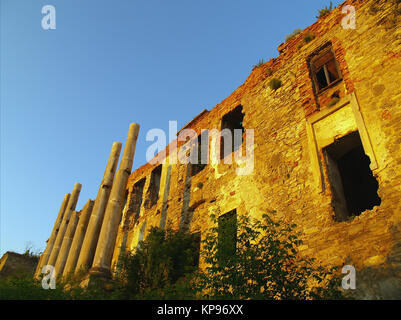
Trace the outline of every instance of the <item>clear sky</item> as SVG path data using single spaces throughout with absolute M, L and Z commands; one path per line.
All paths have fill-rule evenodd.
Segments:
M 145 141 L 146 132 L 153 128 L 161 128 L 168 132 L 168 120 L 177 120 L 179 129 L 206 108 L 210 110 L 243 83 L 259 59 L 267 60 L 278 55 L 277 47 L 295 28 L 305 28 L 316 21 L 317 11 L 329 4 L 329 0 L 209 0 L 205 1 L 183 0 L 137 1 L 133 0 L 1 0 L 0 90 L 1 116 L 1 184 L 0 255 L 7 251 L 23 252 L 29 241 L 36 251 L 43 251 L 65 193 L 71 193 L 75 181 L 83 184 L 77 211 L 89 200 L 95 198 L 113 141 L 125 142 L 129 124 L 135 122 L 141 125 L 133 168 L 144 165 L 146 149 L 152 143 Z M 42 30 L 41 21 L 44 16 L 41 12 L 44 5 L 53 5 L 56 10 L 56 30 Z M 343 1 L 332 1 L 336 6 Z

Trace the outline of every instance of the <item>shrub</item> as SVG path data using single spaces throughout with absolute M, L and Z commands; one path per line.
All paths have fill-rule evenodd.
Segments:
M 121 265 L 121 269 L 118 280 L 121 284 L 121 298 L 126 299 L 178 299 L 184 296 L 188 298 L 193 297 L 189 286 L 189 280 L 186 282 L 186 274 L 192 274 L 197 268 L 197 262 L 199 258 L 199 243 L 195 235 L 189 234 L 179 231 L 176 232 L 169 228 L 165 230 L 159 228 L 153 227 L 144 241 L 141 241 L 135 253 L 128 253 L 122 258 Z
M 308 43 L 314 39 L 315 39 L 316 36 L 314 36 L 316 35 L 310 32 L 309 32 L 304 35 L 304 39 L 303 39 L 305 43 Z
M 79 285 L 80 279 L 75 277 L 67 279 L 57 279 L 55 289 L 43 289 L 41 280 L 34 279 L 31 273 L 18 273 L 10 276 L 4 279 L 0 279 L 0 300 L 91 300 L 112 299 L 115 297 L 108 292 L 107 293 L 103 284 L 97 283 L 92 284 L 89 288 L 81 288 Z
M 319 19 L 328 14 L 333 10 L 332 2 L 330 2 L 330 6 L 328 7 L 326 6 L 325 8 L 318 10 L 319 15 L 315 18 L 318 18 Z
M 106 294 L 102 287 L 94 286 L 89 290 L 84 289 L 77 286 L 68 285 L 69 289 L 66 291 L 67 283 L 64 281 L 56 281 L 56 289 L 43 289 L 41 281 L 34 279 L 30 273 L 22 273 L 13 275 L 5 279 L 0 279 L 0 300 L 81 300 L 108 299 L 111 297 Z
M 36 263 L 38 262 L 42 253 L 43 252 L 37 251 L 39 250 L 34 250 L 34 246 L 32 241 L 28 241 L 25 245 L 25 250 L 23 254 L 22 255 L 30 259 Z
M 274 78 L 269 82 L 269 86 L 272 90 L 276 90 L 281 87 L 282 83 L 281 80 L 277 79 L 278 78 Z
M 205 233 L 201 255 L 206 266 L 197 272 L 199 240 L 196 236 L 169 229 L 152 228 L 145 241 L 141 242 L 135 253 L 123 255 L 120 272 L 114 280 L 106 284 L 101 281 L 93 281 L 88 288 L 82 289 L 78 285 L 82 279 L 80 273 L 57 283 L 55 290 L 44 290 L 39 280 L 34 280 L 30 274 L 14 276 L 0 280 L 0 299 L 55 299 L 60 300 L 83 299 L 225 299 L 331 299 L 344 298 L 339 287 L 340 279 L 334 275 L 335 268 L 326 269 L 316 264 L 314 260 L 300 257 L 297 248 L 302 242 L 295 230 L 295 225 L 276 218 L 273 211 L 259 220 L 241 216 L 230 224 L 224 227 L 225 234 L 219 227 L 211 227 Z M 236 236 L 234 250 L 232 248 L 233 232 Z M 218 225 L 216 217 L 212 216 L 214 225 Z
M 197 271 L 193 253 L 197 252 L 193 235 L 153 228 L 134 254 L 126 255 L 120 276 L 121 285 L 119 298 L 150 299 L 307 299 L 342 298 L 342 293 L 337 288 L 339 279 L 333 276 L 333 270 L 326 270 L 319 266 L 314 266 L 314 260 L 299 258 L 296 247 L 302 243 L 294 231 L 295 225 L 287 224 L 280 220 L 274 221 L 266 214 L 262 220 L 252 220 L 242 216 L 232 229 L 226 226 L 225 231 L 237 232 L 237 248 L 234 253 L 229 250 L 222 250 L 229 241 L 225 241 L 225 237 L 232 238 L 229 234 L 220 235 L 218 227 L 212 227 L 207 230 L 201 254 L 207 267 Z M 217 219 L 212 216 L 213 223 L 217 225 Z
M 299 34 L 302 33 L 303 29 L 296 29 L 293 31 L 294 32 L 286 36 L 285 40 L 286 42 L 294 37 Z
M 326 270 L 322 266 L 317 266 L 314 260 L 299 257 L 297 248 L 302 242 L 299 238 L 299 234 L 294 231 L 296 226 L 277 219 L 273 220 L 274 211 L 268 215 L 264 215 L 262 220 L 251 220 L 245 216 L 240 217 L 238 223 L 236 252 L 228 254 L 222 259 L 223 252 L 218 253 L 219 247 L 218 227 L 212 228 L 206 234 L 203 246 L 202 256 L 206 264 L 204 271 L 200 272 L 198 283 L 203 298 L 214 299 L 331 299 L 344 298 L 342 292 L 339 288 L 341 282 L 339 277 L 334 276 L 335 268 Z M 212 216 L 213 221 L 216 225 L 216 218 Z
M 67 299 L 68 297 L 60 287 L 56 285 L 56 289 L 52 290 L 44 290 L 41 285 L 41 282 L 33 279 L 32 274 L 26 273 L 22 273 L 13 275 L 5 279 L 0 279 L 0 300 L 48 300 L 52 299 L 63 300 Z

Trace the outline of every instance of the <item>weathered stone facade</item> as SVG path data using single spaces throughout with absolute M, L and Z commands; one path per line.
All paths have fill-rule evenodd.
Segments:
M 164 165 L 148 163 L 133 172 L 129 177 L 126 187 L 128 193 L 116 239 L 109 240 L 116 243 L 110 269 L 115 270 L 121 250 L 134 250 L 150 227 L 170 224 L 174 227 L 201 233 L 210 225 L 210 214 L 222 215 L 235 209 L 238 215 L 246 214 L 256 218 L 274 209 L 280 217 L 297 224 L 303 235 L 304 244 L 299 248 L 301 254 L 314 257 L 324 265 L 354 265 L 357 272 L 357 285 L 356 296 L 370 299 L 401 298 L 401 36 L 401 22 L 396 1 L 379 2 L 376 9 L 372 8 L 377 1 L 365 1 L 349 0 L 279 47 L 279 56 L 255 68 L 245 82 L 226 99 L 209 111 L 204 111 L 185 126 L 200 135 L 202 129 L 222 129 L 222 118 L 236 108 L 242 105 L 242 126 L 246 129 L 254 129 L 254 145 L 244 143 L 246 150 L 254 153 L 254 168 L 250 174 L 237 175 L 238 164 L 208 164 L 194 174 L 192 164 L 172 163 L 173 154 L 183 146 L 183 141 L 174 141 L 166 148 Z M 341 168 L 344 155 L 357 146 L 369 157 L 372 176 L 369 183 L 378 183 L 377 200 L 370 208 L 353 216 L 347 210 L 353 201 L 340 182 L 347 178 Z M 343 29 L 341 22 L 345 15 L 340 11 L 347 4 L 356 8 L 356 29 Z M 281 88 L 274 90 L 268 85 L 274 77 L 282 82 Z M 362 201 L 371 196 L 356 192 L 356 196 Z M 305 42 L 306 34 L 314 34 L 313 40 Z M 327 62 L 331 56 L 327 52 L 332 52 L 334 64 Z M 241 148 L 233 153 L 241 154 Z
M 257 217 L 272 210 L 298 225 L 304 235 L 305 243 L 300 249 L 303 254 L 313 256 L 326 265 L 355 264 L 359 287 L 366 298 L 387 298 L 396 292 L 401 298 L 401 201 L 401 29 L 398 25 L 388 26 L 384 23 L 391 18 L 391 5 L 383 6 L 375 16 L 370 13 L 370 2 L 349 1 L 345 3 L 356 7 L 357 26 L 355 30 L 342 28 L 341 21 L 344 16 L 340 7 L 279 47 L 280 55 L 254 70 L 244 84 L 213 109 L 203 113 L 187 126 L 200 134 L 201 129 L 221 129 L 221 118 L 238 105 L 242 105 L 244 114 L 243 127 L 255 129 L 255 167 L 252 174 L 241 176 L 236 174 L 236 165 L 209 165 L 196 175 L 190 176 L 190 164 L 169 165 L 169 157 L 163 167 L 158 202 L 150 208 L 142 204 L 138 215 L 135 183 L 146 178 L 143 194 L 148 192 L 151 173 L 155 166 L 145 165 L 132 173 L 127 188 L 129 192 L 123 220 L 121 224 L 113 260 L 115 265 L 119 254 L 119 245 L 134 251 L 138 241 L 151 226 L 165 226 L 166 220 L 176 227 L 187 225 L 191 232 L 202 232 L 209 224 L 209 213 L 224 214 L 236 208 L 238 214 L 247 214 Z M 332 201 L 332 195 L 322 148 L 353 131 L 359 131 L 362 140 L 366 140 L 365 153 L 378 164 L 372 172 L 378 181 L 381 204 L 348 221 L 336 222 Z M 331 43 L 343 80 L 319 95 L 315 94 L 308 66 L 308 58 L 326 43 Z M 275 91 L 270 89 L 268 83 L 273 78 L 281 79 L 283 86 Z M 341 101 L 329 108 L 330 97 L 337 90 Z M 302 43 L 306 33 L 313 33 L 316 38 L 308 43 Z
M 33 274 L 34 271 L 37 264 L 37 258 L 24 254 L 20 254 L 13 252 L 8 251 L 1 257 L 0 262 L 0 278 L 6 278 L 12 275 L 16 275 L 17 276 L 21 274 Z

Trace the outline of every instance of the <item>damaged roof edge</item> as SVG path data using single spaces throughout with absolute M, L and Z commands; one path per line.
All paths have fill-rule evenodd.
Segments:
M 204 115 L 210 112 L 206 109 L 204 109 L 201 113 L 196 116 L 190 121 L 179 130 L 176 135 L 178 136 L 181 131 L 187 128 L 197 120 L 203 116 Z
M 179 133 L 183 130 L 190 127 L 200 119 L 206 115 L 213 114 L 228 105 L 237 105 L 241 103 L 241 98 L 246 90 L 250 90 L 260 82 L 267 78 L 265 70 L 268 68 L 279 69 L 286 60 L 291 58 L 296 52 L 288 49 L 295 46 L 306 32 L 313 31 L 319 33 L 325 33 L 327 28 L 340 23 L 343 16 L 341 9 L 344 5 L 349 4 L 356 5 L 354 6 L 358 7 L 364 4 L 361 0 L 345 0 L 343 3 L 334 8 L 330 13 L 314 22 L 314 23 L 304 29 L 302 33 L 290 40 L 280 44 L 277 49 L 280 52 L 278 56 L 267 61 L 261 66 L 252 70 L 244 82 L 238 87 L 228 96 L 210 110 L 205 109 L 179 130 L 176 135 L 178 137 Z M 146 170 L 155 167 L 148 162 L 147 163 L 132 171 L 130 175 L 130 180 L 142 175 Z M 164 150 L 158 153 L 155 157 L 159 156 L 161 152 L 165 152 L 164 158 L 168 156 L 171 147 L 177 148 L 179 144 L 173 144 L 179 138 L 176 138 L 173 142 L 168 144 Z

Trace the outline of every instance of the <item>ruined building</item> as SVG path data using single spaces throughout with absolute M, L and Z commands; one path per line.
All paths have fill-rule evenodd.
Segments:
M 24 274 L 28 273 L 32 275 L 35 270 L 37 264 L 36 257 L 28 255 L 29 251 L 25 254 L 21 254 L 9 251 L 7 251 L 0 259 L 0 279 L 10 277 L 8 276 L 15 275 Z
M 238 174 L 242 162 L 197 164 L 174 162 L 172 158 L 187 143 L 175 140 L 158 157 L 165 158 L 163 162 L 150 162 L 130 174 L 138 126 L 132 125 L 121 163 L 117 171 L 121 143 L 114 145 L 96 200 L 88 202 L 80 212 L 74 212 L 80 186 L 76 185 L 71 195 L 66 195 L 51 236 L 36 273 L 46 264 L 55 265 L 58 274 L 71 272 L 81 267 L 90 268 L 91 273 L 106 274 L 115 271 L 121 251 L 134 250 L 151 226 L 171 226 L 201 235 L 210 223 L 210 213 L 233 218 L 244 213 L 256 218 L 273 210 L 281 217 L 296 224 L 303 235 L 304 244 L 299 247 L 300 254 L 314 257 L 325 266 L 352 265 L 356 268 L 356 293 L 364 299 L 401 297 L 401 29 L 399 1 L 365 1 L 349 0 L 278 47 L 279 56 L 253 69 L 247 80 L 228 97 L 209 111 L 205 110 L 184 127 L 197 133 L 198 152 L 205 150 L 211 154 L 226 143 L 225 138 L 214 145 L 207 139 L 201 140 L 202 129 L 241 130 L 243 139 L 228 152 L 220 153 L 221 160 L 247 153 L 253 156 L 253 169 L 246 174 Z M 354 6 L 356 14 L 356 29 L 344 28 L 341 22 L 345 15 L 341 9 L 346 5 Z M 247 144 L 247 129 L 254 129 L 254 142 Z

